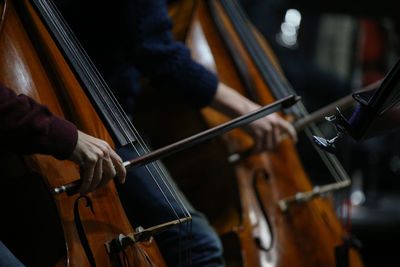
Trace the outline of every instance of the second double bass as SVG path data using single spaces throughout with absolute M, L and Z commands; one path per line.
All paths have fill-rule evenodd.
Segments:
M 181 183 L 191 194 L 191 200 L 198 205 L 211 219 L 214 226 L 224 241 L 228 265 L 265 266 L 362 266 L 362 262 L 358 253 L 349 244 L 343 227 L 329 199 L 301 197 L 301 193 L 314 191 L 318 197 L 318 190 L 312 186 L 298 155 L 294 144 L 288 140 L 284 140 L 277 151 L 260 155 L 243 157 L 233 164 L 223 162 L 232 154 L 249 149 L 252 145 L 251 139 L 238 131 L 222 138 L 226 143 L 226 147 L 218 152 L 215 148 L 216 142 L 211 143 L 204 155 L 198 149 L 194 153 L 204 165 L 191 175 L 186 174 L 189 170 L 175 163 L 191 156 L 187 155 L 178 156 L 177 161 L 165 160 L 175 177 L 199 177 L 192 182 L 182 178 Z M 200 1 L 195 13 L 187 43 L 196 59 L 217 73 L 220 80 L 261 104 L 270 102 L 287 94 L 292 90 L 280 71 L 279 65 L 268 46 L 247 20 L 237 1 L 211 1 Z M 326 163 L 333 176 L 338 182 L 328 189 L 333 190 L 350 185 L 348 177 L 334 157 L 322 153 L 321 157 Z M 209 125 L 215 125 L 226 119 L 211 109 L 202 111 Z M 301 118 L 307 114 L 300 104 L 289 116 Z M 318 130 L 314 125 L 305 130 L 310 133 Z M 231 196 L 237 192 L 237 197 Z

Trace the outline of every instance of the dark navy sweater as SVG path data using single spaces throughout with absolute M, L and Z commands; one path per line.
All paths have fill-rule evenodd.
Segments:
M 119 101 L 129 113 L 133 109 L 134 100 L 140 89 L 139 76 L 143 74 L 148 77 L 155 87 L 173 94 L 181 98 L 186 102 L 198 108 L 208 105 L 214 97 L 218 82 L 217 77 L 202 66 L 192 60 L 188 48 L 183 44 L 174 40 L 171 30 L 172 22 L 168 16 L 166 0 L 120 0 L 111 2 L 100 0 L 57 0 L 56 3 L 76 35 L 116 95 Z

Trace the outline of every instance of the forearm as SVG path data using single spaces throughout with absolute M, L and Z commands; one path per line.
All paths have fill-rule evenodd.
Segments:
M 296 132 L 292 125 L 275 113 L 274 113 L 255 121 L 244 127 L 244 128 L 254 139 L 254 150 L 259 152 L 267 150 L 272 150 L 277 147 L 283 136 L 288 135 L 295 141 L 297 140 Z M 220 82 L 217 89 L 215 96 L 210 106 L 227 115 L 233 118 L 250 112 L 261 107 L 260 106 L 240 94 L 233 89 Z
M 250 100 L 231 88 L 220 82 L 218 85 L 216 93 L 214 98 L 210 105 L 213 108 L 232 118 L 242 115 L 255 110 L 261 106 Z

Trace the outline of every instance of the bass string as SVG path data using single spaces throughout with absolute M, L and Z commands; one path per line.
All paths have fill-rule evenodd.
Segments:
M 125 123 L 130 128 L 131 134 L 133 131 L 135 136 L 144 153 L 149 153 L 150 150 L 136 129 L 126 115 L 118 102 L 93 64 L 82 64 L 84 67 L 88 66 L 92 68 L 92 71 L 86 73 L 94 73 L 98 75 L 94 76 L 100 79 L 100 84 L 95 88 L 104 88 L 105 90 L 98 91 L 110 113 L 117 119 L 115 119 L 120 125 L 120 129 L 122 129 L 125 134 L 127 141 L 129 139 L 125 129 L 121 124 L 110 105 L 105 99 L 102 92 L 105 92 L 114 105 L 119 113 L 119 117 L 123 119 Z M 191 215 L 183 201 L 181 196 L 177 192 L 175 187 L 171 183 L 171 179 L 167 174 L 166 170 L 162 166 L 159 161 L 157 161 L 152 163 L 153 168 L 155 169 L 162 182 L 165 186 L 182 213 L 187 218 L 191 218 Z M 181 219 L 157 180 L 155 176 L 147 164 L 145 167 L 147 171 L 151 176 L 158 189 L 162 194 L 176 218 L 180 221 Z M 186 228 L 186 232 L 191 233 L 192 229 L 192 220 L 185 224 Z M 141 154 L 132 142 L 129 142 L 139 156 L 142 155 Z M 190 256 L 190 246 L 188 246 L 186 252 L 188 259 Z M 91 63 L 90 59 L 82 48 L 81 48 L 87 60 Z M 179 236 L 179 244 L 181 244 L 181 233 Z M 191 234 L 189 234 L 188 241 L 191 242 Z M 71 31 L 71 37 L 76 38 Z M 183 229 L 180 223 L 180 233 Z M 96 81 L 92 75 L 90 78 Z M 181 255 L 181 245 L 179 251 Z M 83 57 L 79 57 L 80 61 Z M 79 44 L 77 40 L 74 41 Z
M 5 22 L 5 18 L 7 13 L 8 7 L 7 9 L 8 1 L 9 0 L 2 0 L 1 2 L 0 0 L 0 5 L 1 3 L 3 4 L 0 16 L 0 36 L 1 36 L 3 29 L 3 27 Z
M 296 95 L 294 90 L 287 80 L 277 73 L 275 68 L 271 64 L 267 55 L 255 37 L 253 32 L 249 31 L 249 20 L 238 2 L 234 1 L 219 0 L 224 7 L 227 14 L 231 16 L 230 20 L 252 58 L 266 83 L 271 86 L 271 92 L 277 97 L 282 97 L 287 92 Z M 304 132 L 333 178 L 338 183 L 348 183 L 351 179 L 335 155 L 326 152 L 316 147 L 312 142 L 313 136 L 324 136 L 321 131 L 315 123 L 311 123 L 306 127 L 304 128 Z M 303 103 L 299 101 L 296 106 L 293 106 L 292 111 L 299 118 L 306 118 L 309 114 Z M 350 190 L 346 190 L 347 194 L 347 198 L 348 198 Z M 316 213 L 316 210 L 312 209 L 312 213 Z M 349 214 L 347 214 L 349 219 Z
M 150 150 L 145 143 L 132 123 L 127 117 L 125 113 L 99 72 L 94 66 L 90 59 L 69 27 L 63 20 L 62 16 L 54 5 L 54 4 L 45 0 L 39 0 L 43 9 L 56 27 L 58 33 L 75 57 L 81 68 L 85 71 L 86 77 L 90 79 L 94 89 L 97 91 L 97 95 L 108 110 L 109 114 L 113 117 L 128 142 L 139 156 L 142 155 L 134 143 L 130 141 L 128 131 L 132 132 L 137 140 L 139 147 L 147 154 Z M 177 204 L 183 214 L 188 217 L 191 217 L 187 208 L 176 191 L 168 180 L 168 177 L 161 167 L 159 163 L 151 163 L 156 171 L 156 172 L 172 198 Z M 155 174 L 150 170 L 149 166 L 144 166 L 149 174 L 177 219 L 178 220 L 182 220 L 181 219 L 168 197 L 162 188 Z M 123 119 L 130 129 L 124 129 L 119 118 Z M 111 105 L 115 106 L 114 110 Z
M 264 79 L 268 84 L 272 84 L 273 89 L 275 90 L 275 94 L 281 95 L 287 93 L 295 94 L 294 90 L 287 81 L 283 81 L 281 77 L 276 72 L 262 48 L 260 46 L 253 33 L 249 30 L 247 17 L 237 1 L 230 1 L 220 0 L 220 2 L 225 8 L 229 10 L 228 15 L 233 16 L 230 20 L 234 25 L 235 29 L 241 37 L 242 42 L 246 47 L 261 72 Z M 343 167 L 335 156 L 313 146 L 332 175 L 337 182 L 344 182 L 350 180 L 350 179 Z M 321 131 L 313 122 L 304 131 L 310 141 L 314 135 L 323 136 Z M 298 117 L 307 117 L 309 114 L 302 102 L 298 102 L 296 106 L 298 110 L 294 110 Z
M 131 128 L 129 130 L 134 133 L 139 145 L 147 154 L 150 150 L 139 134 L 137 130 L 127 117 L 119 103 L 106 84 L 90 60 L 86 53 L 82 53 L 90 64 L 82 64 L 83 57 L 78 57 L 79 61 L 87 74 L 93 73 L 97 75 L 89 75 L 92 82 L 98 84 L 95 88 L 109 112 L 115 119 L 115 120 L 119 125 L 127 140 L 140 157 L 140 151 L 135 146 L 133 142 L 129 142 L 129 138 L 125 128 L 121 124 L 109 103 L 104 96 L 102 92 L 106 93 L 108 97 L 117 109 L 119 113 L 119 117 L 125 120 L 125 125 L 127 125 Z M 172 186 L 165 171 L 158 162 L 152 164 L 161 180 L 174 200 L 177 204 L 184 216 L 191 217 L 191 216 L 186 206 L 183 202 L 181 197 L 177 193 L 174 186 Z M 150 175 L 170 207 L 176 218 L 180 221 L 181 219 L 177 212 L 161 187 L 155 176 L 148 166 L 144 166 Z M 179 234 L 179 258 L 182 259 L 181 234 Z M 192 222 L 190 221 L 186 225 L 186 232 L 191 232 Z M 186 253 L 188 258 L 190 256 L 190 245 Z M 88 65 L 91 69 L 91 71 L 86 70 Z M 96 89 L 98 88 L 104 88 L 104 90 Z M 182 231 L 180 224 L 180 229 L 179 233 Z M 75 40 L 78 45 L 80 43 Z M 71 31 L 71 36 L 74 36 Z M 79 47 L 84 52 L 83 48 Z M 74 48 L 73 51 L 77 52 Z M 190 262 L 188 259 L 185 261 Z
M 191 215 L 188 209 L 184 203 L 181 195 L 177 192 L 176 187 L 172 184 L 171 179 L 167 171 L 164 167 L 159 160 L 158 160 L 150 164 L 155 170 L 175 202 L 178 206 L 183 215 L 187 218 L 191 218 Z M 122 116 L 121 116 L 125 123 L 125 124 L 129 126 L 129 130 L 134 133 L 140 147 L 144 152 L 145 155 L 151 151 L 136 128 L 128 117 L 118 101 L 115 96 L 107 86 L 104 86 L 105 90 L 104 91 Z M 156 177 L 150 169 L 147 164 L 145 167 L 165 199 L 172 210 L 177 220 L 181 221 L 181 217 L 177 213 L 175 209 L 166 195 L 164 191 L 159 184 Z M 179 266 L 182 266 L 182 237 L 181 232 L 182 228 L 182 224 L 180 224 L 179 239 L 178 245 L 179 247 Z M 189 233 L 188 239 L 190 243 L 192 228 L 192 221 L 190 220 L 185 224 L 186 228 L 185 232 Z M 190 263 L 190 245 L 186 250 L 186 259 L 184 260 L 186 263 Z M 141 156 L 140 152 L 135 146 L 133 142 L 129 142 L 139 156 Z M 109 106 L 108 102 L 106 102 L 109 109 L 111 113 L 115 116 L 115 114 Z M 103 85 L 105 85 L 105 81 L 101 78 Z M 125 130 L 121 124 L 121 128 Z M 99 78 L 103 76 L 98 75 Z

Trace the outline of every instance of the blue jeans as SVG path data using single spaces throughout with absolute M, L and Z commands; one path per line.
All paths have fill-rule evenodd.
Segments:
M 202 266 L 224 266 L 223 251 L 221 243 L 218 236 L 210 225 L 203 214 L 195 210 L 183 196 L 172 179 L 168 179 L 170 184 L 182 200 L 190 213 L 192 217 L 192 225 L 190 230 L 186 225 L 173 227 L 161 234 L 155 236 L 157 244 L 168 266 L 180 266 L 180 263 L 185 264 L 186 255 L 185 252 L 190 247 L 189 254 L 193 267 Z M 184 212 L 178 208 L 178 204 L 172 200 L 168 203 L 159 189 L 160 187 L 170 199 L 172 194 L 168 192 L 164 183 L 159 182 L 159 186 L 156 185 L 149 170 L 153 173 L 157 173 L 157 167 L 152 164 L 148 164 L 147 166 L 129 170 L 125 184 L 116 183 L 120 198 L 126 213 L 131 222 L 134 227 L 141 226 L 146 228 L 177 219 L 171 209 L 171 205 L 181 218 Z M 120 156 L 125 160 L 136 158 L 138 154 L 131 148 L 122 148 L 117 151 Z M 143 154 L 143 149 L 138 153 Z M 162 166 L 160 167 L 166 172 Z
M 24 266 L 11 252 L 2 242 L 1 240 L 0 243 L 0 267 L 24 267 Z

